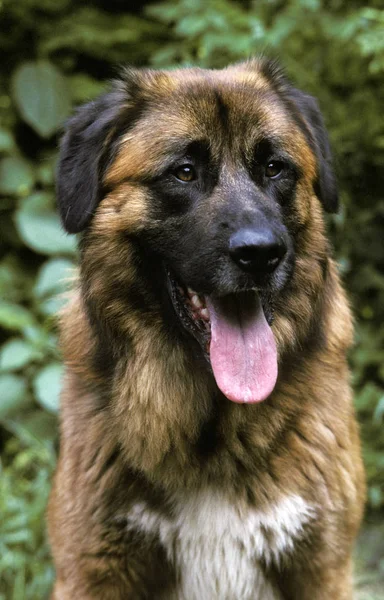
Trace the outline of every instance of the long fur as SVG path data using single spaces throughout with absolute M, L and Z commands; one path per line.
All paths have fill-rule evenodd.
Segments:
M 324 124 L 314 99 L 294 89 L 275 66 L 261 59 L 222 70 L 126 71 L 109 95 L 81 109 L 69 123 L 62 146 L 59 173 L 59 206 L 66 229 L 81 232 L 79 281 L 61 320 L 61 340 L 66 369 L 62 398 L 60 459 L 49 506 L 49 528 L 57 575 L 53 599 L 114 600 L 122 599 L 248 600 L 350 600 L 352 596 L 351 553 L 363 510 L 364 481 L 357 427 L 352 404 L 346 353 L 353 338 L 350 312 L 329 247 L 322 212 L 337 208 L 337 193 Z M 183 329 L 171 305 L 162 268 L 164 261 L 201 286 L 228 293 L 233 271 L 213 271 L 222 262 L 217 221 L 233 222 L 241 218 L 255 192 L 265 204 L 248 175 L 232 169 L 236 160 L 252 161 L 251 132 L 259 147 L 264 136 L 279 140 L 296 165 L 296 179 L 276 193 L 270 209 L 271 219 L 282 223 L 292 243 L 292 268 L 284 283 L 269 292 L 273 306 L 272 329 L 279 354 L 279 378 L 273 394 L 260 405 L 233 404 L 219 392 L 197 341 Z M 176 139 L 199 140 L 199 155 L 213 162 L 203 201 L 195 193 L 181 200 L 170 183 L 162 183 Z M 232 159 L 216 178 L 215 172 L 230 153 Z

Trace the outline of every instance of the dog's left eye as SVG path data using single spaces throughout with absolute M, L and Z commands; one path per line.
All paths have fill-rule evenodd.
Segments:
M 281 161 L 269 161 L 265 168 L 265 176 L 271 179 L 276 179 L 282 174 L 284 167 L 284 163 Z
M 174 170 L 173 175 L 178 179 L 183 182 L 190 182 L 196 179 L 197 175 L 195 170 L 193 166 L 189 164 L 185 164 L 178 167 Z

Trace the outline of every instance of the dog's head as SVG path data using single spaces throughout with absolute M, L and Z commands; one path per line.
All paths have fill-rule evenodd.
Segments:
M 71 233 L 84 231 L 82 268 L 86 281 L 86 294 L 99 319 L 123 322 L 132 333 L 133 321 L 127 314 L 154 315 L 175 335 L 186 338 L 210 360 L 217 384 L 227 397 L 236 401 L 260 401 L 270 394 L 276 382 L 278 354 L 297 334 L 292 323 L 296 311 L 309 328 L 309 316 L 323 272 L 327 246 L 323 231 L 322 207 L 329 212 L 337 209 L 337 195 L 327 135 L 315 99 L 293 88 L 274 64 L 260 59 L 218 71 L 194 69 L 168 71 L 126 71 L 110 93 L 78 110 L 70 121 L 62 143 L 58 177 L 58 201 L 64 227 Z

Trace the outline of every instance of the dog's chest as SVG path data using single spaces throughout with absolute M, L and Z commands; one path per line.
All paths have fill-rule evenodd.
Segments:
M 201 492 L 192 496 L 175 498 L 171 516 L 165 516 L 141 502 L 133 506 L 128 517 L 128 528 L 137 529 L 159 539 L 177 573 L 178 587 L 172 598 L 179 600 L 277 600 L 280 596 L 265 576 L 259 562 L 278 565 L 282 556 L 292 550 L 295 542 L 303 533 L 303 528 L 314 516 L 314 510 L 299 496 L 288 496 L 264 512 L 237 506 L 212 492 Z

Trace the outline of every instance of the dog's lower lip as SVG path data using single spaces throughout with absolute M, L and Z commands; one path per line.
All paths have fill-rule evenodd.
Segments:
M 187 288 L 187 294 L 184 294 L 185 303 L 189 313 L 192 317 L 195 322 L 199 320 L 209 325 L 209 312 L 205 301 L 205 297 L 192 290 L 191 288 Z
M 167 268 L 167 276 L 169 284 L 169 290 L 174 310 L 184 329 L 188 331 L 199 343 L 208 360 L 209 354 L 209 348 L 211 332 L 209 314 L 204 295 L 187 286 L 183 285 L 179 279 Z

